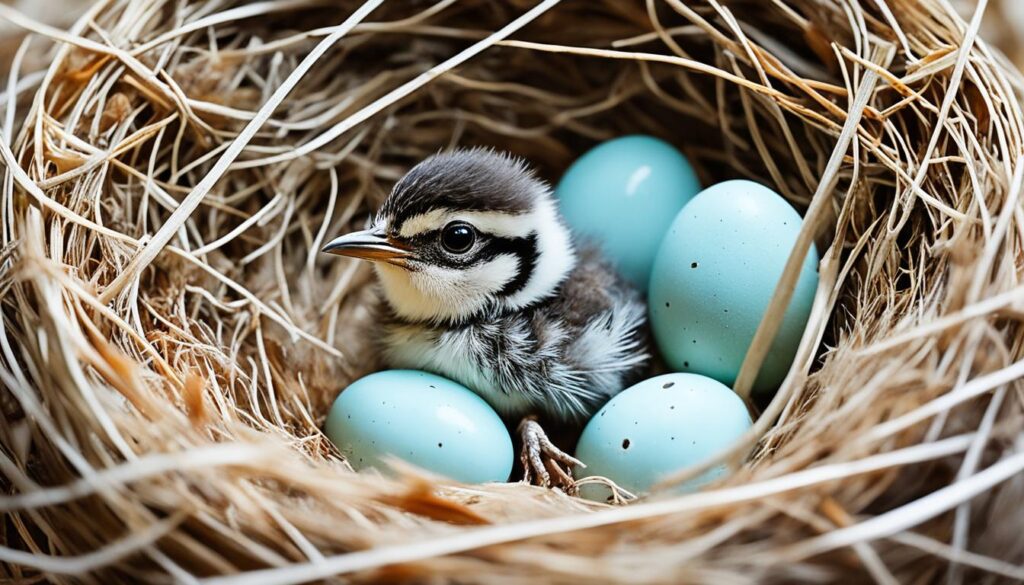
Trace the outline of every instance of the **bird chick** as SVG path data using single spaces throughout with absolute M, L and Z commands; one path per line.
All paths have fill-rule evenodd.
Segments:
M 330 242 L 322 251 L 373 261 L 384 302 L 380 326 L 383 356 L 388 367 L 426 370 L 456 380 L 479 394 L 508 421 L 522 420 L 518 427 L 523 445 L 521 457 L 526 480 L 550 486 L 553 473 L 557 484 L 572 488 L 571 467 L 581 463 L 554 445 L 536 419 L 538 414 L 558 424 L 579 428 L 595 411 L 642 373 L 648 360 L 645 307 L 636 291 L 620 278 L 594 247 L 579 247 L 560 215 L 550 188 L 517 157 L 475 148 L 437 154 L 416 165 L 395 186 L 367 230 L 344 235 Z

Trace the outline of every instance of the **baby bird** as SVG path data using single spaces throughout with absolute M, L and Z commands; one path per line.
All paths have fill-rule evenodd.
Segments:
M 595 248 L 578 247 L 558 211 L 551 189 L 518 158 L 488 150 L 472 149 L 437 154 L 416 165 L 396 184 L 368 229 L 341 236 L 322 248 L 324 252 L 373 261 L 383 298 L 381 336 L 383 356 L 388 367 L 426 370 L 456 380 L 482 396 L 504 419 L 519 423 L 525 480 L 550 486 L 553 473 L 557 484 L 572 488 L 571 467 L 581 463 L 555 446 L 537 421 L 538 414 L 558 424 L 579 427 L 609 399 L 642 374 L 648 360 L 645 306 L 636 291 L 620 278 Z

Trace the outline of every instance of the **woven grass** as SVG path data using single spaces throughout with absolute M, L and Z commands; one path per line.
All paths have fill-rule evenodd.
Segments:
M 1024 580 L 1024 393 L 1022 260 L 1024 145 L 1020 74 L 977 35 L 985 0 L 966 23 L 946 0 L 750 0 L 423 2 L 104 0 L 64 32 L 31 21 L 0 3 L 0 16 L 34 32 L 12 57 L 0 142 L 3 164 L 0 362 L 0 511 L 0 579 L 17 582 L 282 583 L 360 579 L 477 582 L 749 582 L 772 581 L 982 582 Z M 373 369 L 370 270 L 316 253 L 326 238 L 359 225 L 411 163 L 450 145 L 491 145 L 526 156 L 552 181 L 581 152 L 598 140 L 638 131 L 666 138 L 687 153 L 705 183 L 743 176 L 772 186 L 806 214 L 801 238 L 737 385 L 742 392 L 757 370 L 807 246 L 816 241 L 823 258 L 815 307 L 792 372 L 745 441 L 726 457 L 737 473 L 699 493 L 681 496 L 663 490 L 626 506 L 603 506 L 523 484 L 460 486 L 407 468 L 396 478 L 353 473 L 319 430 L 330 402 L 349 380 Z

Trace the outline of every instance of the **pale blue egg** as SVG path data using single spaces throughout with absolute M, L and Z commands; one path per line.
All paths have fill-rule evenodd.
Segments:
M 765 186 L 743 179 L 719 183 L 701 192 L 677 216 L 658 251 L 652 272 L 649 299 L 650 322 L 662 356 L 673 369 L 705 375 L 732 386 L 758 326 L 766 310 L 801 227 L 801 217 L 781 196 Z M 754 385 L 755 391 L 774 392 L 788 372 L 809 316 L 818 282 L 818 254 L 812 245 L 804 261 L 799 278 L 780 329 L 771 346 Z
M 372 467 L 385 471 L 384 459 L 392 456 L 461 482 L 474 483 L 506 481 L 510 475 L 513 459 L 513 449 L 510 435 L 496 412 L 480 397 L 462 385 L 434 374 L 410 370 L 389 370 L 372 374 L 353 382 L 336 399 L 326 420 L 325 433 L 357 470 Z
M 670 144 L 651 136 L 633 135 L 604 142 L 585 153 L 567 170 L 555 190 L 562 214 L 576 233 L 601 246 L 604 252 L 623 275 L 641 289 L 646 289 L 653 260 L 663 236 L 677 213 L 701 188 L 694 171 L 684 156 Z
M 694 374 L 674 373 L 648 379 L 625 390 L 610 400 L 588 423 L 579 441 L 575 454 L 588 468 L 575 470 L 576 477 L 601 476 L 634 493 L 645 492 L 662 479 L 675 472 L 707 461 L 730 447 L 752 424 L 744 402 L 731 389 L 712 379 Z M 725 466 L 718 466 L 682 486 L 683 490 L 693 490 L 723 475 Z M 588 484 L 581 487 L 581 496 L 603 502 L 612 492 L 603 485 Z

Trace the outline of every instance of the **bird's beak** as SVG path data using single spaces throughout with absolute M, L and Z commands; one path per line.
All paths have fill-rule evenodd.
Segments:
M 322 252 L 373 261 L 383 261 L 401 266 L 404 264 L 403 260 L 411 256 L 408 248 L 391 239 L 376 229 L 369 229 L 344 235 L 333 240 L 323 248 Z

